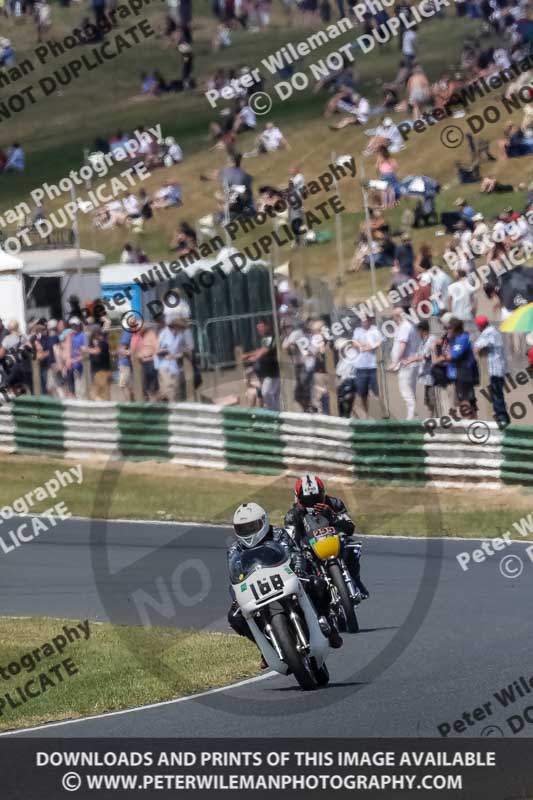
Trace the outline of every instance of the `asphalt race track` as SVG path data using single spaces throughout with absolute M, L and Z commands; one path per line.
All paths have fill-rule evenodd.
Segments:
M 492 700 L 492 715 L 467 727 L 462 736 L 512 735 L 505 719 L 533 702 L 533 691 L 505 710 L 494 701 L 493 694 L 522 675 L 527 679 L 532 675 L 531 600 L 533 561 L 525 551 L 527 543 L 517 542 L 463 573 L 455 554 L 476 548 L 475 541 L 426 540 L 365 537 L 363 577 L 372 595 L 359 609 L 361 633 L 345 636 L 345 646 L 329 657 L 330 687 L 311 694 L 299 691 L 294 680 L 276 675 L 195 699 L 40 729 L 38 735 L 102 737 L 107 736 L 172 737 L 211 736 L 234 737 L 292 736 L 409 737 L 438 736 L 438 726 Z M 115 522 L 110 524 L 70 520 L 8 554 L 0 553 L 0 599 L 3 616 L 41 615 L 139 624 L 142 620 L 179 627 L 227 630 L 226 614 L 229 604 L 225 553 L 231 530 L 219 527 Z M 499 569 L 503 556 L 520 556 L 524 570 L 516 578 L 505 577 Z M 519 735 L 533 735 L 531 723 Z

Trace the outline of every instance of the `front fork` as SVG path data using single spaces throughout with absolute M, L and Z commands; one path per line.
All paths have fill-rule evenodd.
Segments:
M 280 647 L 274 635 L 273 629 L 270 623 L 266 623 L 264 627 L 264 631 L 275 650 L 281 662 L 284 660 L 284 657 Z
M 355 586 L 351 575 L 343 559 L 339 559 L 339 565 L 350 595 L 350 597 L 355 604 L 359 604 L 361 601 L 361 596 L 359 590 Z
M 297 649 L 301 652 L 309 652 L 309 643 L 306 636 L 302 626 L 301 620 L 298 614 L 292 609 L 289 615 L 295 629 L 297 636 Z
M 302 625 L 301 617 L 294 608 L 293 603 L 288 604 L 282 603 L 279 613 L 283 613 L 290 619 L 296 634 L 296 645 L 299 652 L 309 652 L 310 646 L 308 638 Z M 264 623 L 264 630 L 276 652 L 279 658 L 283 661 L 284 657 L 269 620 Z

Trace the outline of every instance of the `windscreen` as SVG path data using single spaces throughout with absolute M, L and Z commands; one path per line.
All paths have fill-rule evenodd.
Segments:
M 249 550 L 237 551 L 233 554 L 230 564 L 230 579 L 232 583 L 239 583 L 249 576 L 257 567 L 275 567 L 285 562 L 288 557 L 288 551 L 284 546 L 277 542 L 267 542 Z

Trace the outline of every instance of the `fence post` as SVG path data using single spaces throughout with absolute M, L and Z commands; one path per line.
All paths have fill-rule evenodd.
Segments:
M 83 369 L 82 373 L 83 389 L 84 397 L 81 399 L 91 399 L 91 366 L 90 357 L 86 354 L 82 356 L 82 361 Z
M 43 393 L 42 392 L 40 362 L 37 358 L 32 358 L 32 376 L 33 394 L 39 396 Z
M 188 401 L 192 399 L 196 401 L 196 393 L 194 387 L 194 371 L 192 362 L 190 357 L 185 356 L 183 360 L 183 366 L 185 381 L 185 400 Z
M 330 347 L 326 347 L 325 354 L 325 368 L 327 380 L 327 386 L 329 401 L 330 414 L 338 416 L 340 415 L 340 410 L 338 407 L 338 401 L 335 382 L 336 373 L 335 370 L 334 355 L 332 350 Z

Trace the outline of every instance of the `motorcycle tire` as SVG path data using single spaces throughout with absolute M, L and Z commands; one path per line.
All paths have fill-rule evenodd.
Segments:
M 339 595 L 345 618 L 347 631 L 351 633 L 357 633 L 359 630 L 359 626 L 353 603 L 343 577 L 340 567 L 336 564 L 329 565 L 329 575 Z
M 325 663 L 320 669 L 315 666 L 314 671 L 315 678 L 319 687 L 324 687 L 328 685 L 330 678 L 329 672 Z
M 312 669 L 309 659 L 306 657 L 305 661 L 297 650 L 296 643 L 289 629 L 289 626 L 285 615 L 280 613 L 272 617 L 271 622 L 274 634 L 284 656 L 284 660 L 296 679 L 300 687 L 304 691 L 311 691 L 316 689 L 318 684 Z

